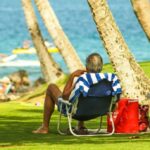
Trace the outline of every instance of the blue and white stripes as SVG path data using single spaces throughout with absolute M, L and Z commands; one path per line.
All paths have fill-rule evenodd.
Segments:
M 69 98 L 69 102 L 73 103 L 80 95 L 82 93 L 84 97 L 86 97 L 88 93 L 90 86 L 99 82 L 100 81 L 105 79 L 111 82 L 112 82 L 112 90 L 113 88 L 112 94 L 113 96 L 121 93 L 121 88 L 120 83 L 116 75 L 112 73 L 85 73 L 81 75 L 78 79 L 75 84 L 75 86 L 71 93 Z

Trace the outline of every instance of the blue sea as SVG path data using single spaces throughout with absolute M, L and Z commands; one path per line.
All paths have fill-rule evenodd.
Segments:
M 79 56 L 84 63 L 86 56 L 93 52 L 99 52 L 102 56 L 104 60 L 104 63 L 109 63 L 109 59 L 107 55 L 97 32 L 95 24 L 94 24 L 90 10 L 86 0 L 49 0 L 59 20 L 61 25 L 75 48 Z M 131 5 L 130 0 L 108 0 L 109 5 L 113 15 L 131 51 L 135 57 L 137 61 L 141 62 L 142 61 L 150 61 L 150 44 L 146 37 L 146 36 L 138 22 L 132 9 Z M 13 48 L 14 49 L 22 46 L 23 41 L 27 40 L 31 40 L 30 36 L 28 32 L 23 11 L 21 3 L 21 0 L 1 0 L 0 3 L 0 52 L 11 56 Z M 34 80 L 42 75 L 39 67 L 0 67 L 0 78 L 17 70 L 24 69 L 28 72 L 31 80 Z M 44 39 L 48 39 L 50 42 L 52 41 L 44 25 L 35 5 L 33 3 L 41 30 L 43 35 Z M 56 60 L 66 73 L 68 71 L 66 66 L 59 54 L 53 54 L 54 59 Z M 35 55 L 18 55 L 17 59 L 27 60 L 32 60 L 37 59 Z

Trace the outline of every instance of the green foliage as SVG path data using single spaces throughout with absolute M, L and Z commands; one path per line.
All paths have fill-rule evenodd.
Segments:
M 34 89 L 29 92 L 28 92 L 21 96 L 18 100 L 25 101 L 39 96 L 44 94 L 46 89 L 48 85 L 49 84 L 44 84 L 40 86 L 39 87 Z
M 48 85 L 46 82 L 45 84 L 43 84 L 37 88 L 34 89 L 29 92 L 28 92 L 21 96 L 18 100 L 25 101 L 29 100 L 33 98 L 35 98 L 44 94 Z M 64 85 L 66 82 L 68 78 L 68 75 L 65 75 L 63 78 L 59 79 L 56 83 L 59 87 Z

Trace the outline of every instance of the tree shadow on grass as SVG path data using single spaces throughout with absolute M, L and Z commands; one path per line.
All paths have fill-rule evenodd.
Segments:
M 129 142 L 129 138 L 128 140 L 129 135 L 115 135 L 108 137 L 75 137 L 71 135 L 63 136 L 58 134 L 56 130 L 57 122 L 57 113 L 52 119 L 51 126 L 51 130 L 49 134 L 44 135 L 36 134 L 32 134 L 32 130 L 36 128 L 36 127 L 40 125 L 39 119 L 41 119 L 42 118 L 37 119 L 36 117 L 30 116 L 18 117 L 20 116 L 15 116 L 9 117 L 11 116 L 5 116 L 1 117 L 0 124 L 0 144 L 1 148 L 3 146 L 24 145 L 24 143 L 28 144 L 32 143 L 33 144 L 37 144 L 35 143 L 41 144 L 45 143 L 53 145 L 54 144 L 63 144 L 65 145 L 74 143 L 73 144 L 73 145 L 80 144 L 87 144 L 85 143 L 92 144 L 101 144 L 116 143 L 120 143 Z M 143 135 L 139 138 L 141 139 L 135 139 L 131 141 L 133 142 L 137 142 L 142 140 L 142 141 L 146 142 L 150 142 L 150 140 L 148 137 L 150 134 L 146 135 Z M 63 126 L 67 126 L 67 123 L 63 123 Z
M 35 109 L 29 109 L 31 110 L 27 109 L 19 109 L 16 111 L 19 111 L 25 113 L 43 113 L 43 110 Z

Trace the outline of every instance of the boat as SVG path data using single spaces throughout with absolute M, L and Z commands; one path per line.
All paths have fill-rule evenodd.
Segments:
M 18 56 L 14 54 L 12 55 L 10 55 L 6 56 L 8 55 L 3 55 L 3 57 L 0 57 L 0 63 L 5 62 L 9 62 L 13 60 Z
M 29 48 L 17 48 L 13 50 L 12 51 L 13 54 L 35 54 L 36 53 L 36 49 L 33 47 Z M 48 47 L 48 52 L 51 53 L 55 53 L 59 52 L 58 48 L 54 47 L 50 47 L 49 49 Z
M 0 62 L 0 67 L 30 67 L 34 66 L 35 67 L 39 67 L 40 66 L 40 62 L 36 60 L 16 60 L 14 61 Z

